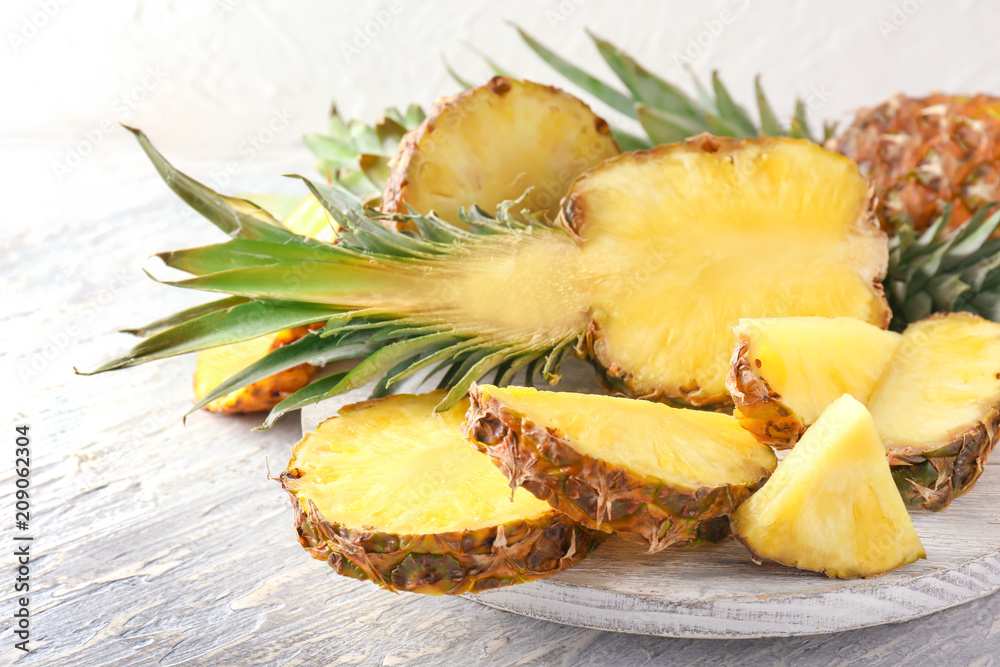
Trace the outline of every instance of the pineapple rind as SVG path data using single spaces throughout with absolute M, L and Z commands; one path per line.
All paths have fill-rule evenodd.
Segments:
M 604 538 L 601 533 L 588 530 L 555 511 L 537 510 L 533 498 L 521 517 L 482 526 L 483 517 L 468 516 L 469 528 L 420 533 L 381 530 L 367 525 L 348 525 L 323 514 L 302 482 L 324 466 L 322 460 L 308 461 L 299 444 L 287 469 L 278 478 L 292 503 L 299 542 L 313 558 L 324 560 L 340 574 L 374 582 L 384 589 L 438 595 L 472 593 L 549 576 L 578 562 Z M 381 411 L 391 420 L 388 427 L 399 432 L 406 432 L 409 420 L 429 420 L 430 429 L 414 423 L 412 429 L 423 437 L 433 437 L 433 430 L 450 426 L 455 420 L 443 421 L 431 411 L 440 397 L 399 395 L 356 404 L 342 409 L 339 417 L 327 423 L 335 429 L 339 418 L 365 420 L 364 412 Z M 453 438 L 442 432 L 442 436 L 462 447 L 460 431 Z M 422 480 L 420 475 L 413 475 L 414 494 Z M 510 516 L 519 513 L 496 510 L 494 516 Z M 406 489 L 399 489 L 400 497 L 405 499 Z M 509 502 L 506 496 L 496 502 Z
M 338 574 L 373 582 L 385 589 L 436 595 L 462 595 L 539 579 L 575 565 L 603 540 L 603 533 L 589 530 L 556 511 L 531 519 L 510 522 L 480 529 L 421 535 L 405 535 L 348 527 L 325 519 L 315 506 L 304 507 L 290 491 L 295 518 L 295 526 L 299 541 L 312 558 L 326 561 Z M 282 484 L 287 486 L 288 472 L 281 474 Z
M 750 482 L 701 486 L 672 485 L 653 475 L 636 473 L 629 469 L 579 452 L 563 434 L 555 429 L 542 426 L 505 404 L 494 395 L 496 388 L 485 386 L 486 392 L 475 384 L 470 391 L 472 402 L 466 417 L 466 435 L 481 452 L 487 454 L 508 479 L 512 488 L 522 487 L 579 523 L 592 529 L 617 534 L 625 539 L 646 545 L 652 553 L 670 546 L 694 546 L 706 541 L 719 541 L 729 533 L 727 517 L 765 481 L 775 463 Z

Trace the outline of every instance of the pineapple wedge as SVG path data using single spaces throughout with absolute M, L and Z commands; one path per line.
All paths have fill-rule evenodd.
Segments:
M 586 530 L 522 489 L 511 494 L 503 476 L 462 437 L 461 424 L 468 400 L 441 414 L 434 413 L 440 394 L 398 395 L 347 406 L 295 445 L 288 467 L 278 478 L 291 499 L 300 543 L 315 558 L 326 561 L 340 574 L 371 581 L 386 589 L 431 594 L 464 594 L 532 580 L 566 569 L 582 559 L 599 541 L 602 534 Z
M 391 164 L 391 173 L 382 198 L 381 210 L 388 213 L 407 213 L 407 205 L 420 212 L 434 211 L 439 217 L 454 224 L 460 223 L 458 210 L 476 205 L 489 212 L 502 202 L 519 198 L 531 187 L 522 205 L 529 210 L 543 212 L 554 221 L 561 201 L 575 177 L 598 162 L 620 152 L 606 122 L 594 114 L 581 100 L 554 87 L 498 76 L 485 85 L 439 100 L 420 126 L 405 135 Z
M 789 317 L 783 318 L 741 319 L 735 329 L 737 342 L 726 383 L 735 403 L 734 417 L 761 442 L 779 448 L 791 447 L 829 404 L 846 392 L 866 404 L 900 340 L 901 335 L 852 318 Z
M 204 350 L 198 356 L 193 382 L 196 401 L 200 401 L 225 380 L 277 349 L 298 340 L 309 333 L 310 326 L 302 326 L 236 343 Z M 205 405 L 204 410 L 224 414 L 242 414 L 268 410 L 285 398 L 308 384 L 316 369 L 311 364 L 300 364 L 241 388 L 211 401 Z
M 850 578 L 877 575 L 926 557 L 925 552 L 904 504 L 897 491 L 872 417 L 861 403 L 849 395 L 844 395 L 831 404 L 758 492 L 740 506 L 731 519 L 734 533 L 758 559 L 767 559 L 798 568 L 822 572 L 831 577 Z
M 943 509 L 955 498 L 969 491 L 979 478 L 988 457 L 1000 436 L 1000 325 L 966 312 L 929 317 L 907 328 L 889 366 L 877 385 L 869 402 L 869 408 L 889 457 L 898 486 L 906 501 L 934 510 Z
M 472 387 L 472 405 L 466 417 L 466 435 L 489 456 L 509 480 L 511 488 L 523 487 L 581 524 L 648 545 L 651 553 L 672 545 L 693 545 L 703 540 L 717 541 L 728 533 L 727 516 L 765 480 L 777 464 L 772 449 L 757 443 L 729 415 L 668 407 L 661 404 L 614 397 L 547 392 L 522 387 L 502 389 L 489 385 Z

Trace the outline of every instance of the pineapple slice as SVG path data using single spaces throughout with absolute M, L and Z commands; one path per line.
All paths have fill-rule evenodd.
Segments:
M 898 485 L 906 501 L 937 511 L 974 486 L 992 449 L 1000 436 L 1000 325 L 967 313 L 953 313 L 932 317 L 913 324 L 905 332 L 893 358 L 871 397 L 869 408 L 889 456 Z
M 830 405 L 761 489 L 739 507 L 732 518 L 733 532 L 756 556 L 798 568 L 822 572 L 831 577 L 851 578 L 877 575 L 926 557 L 923 547 L 897 491 L 872 417 L 861 403 L 849 395 L 844 395 Z
M 536 579 L 566 569 L 582 559 L 597 544 L 601 535 L 577 525 L 525 491 L 510 491 L 503 476 L 462 437 L 461 424 L 468 400 L 441 414 L 433 412 L 441 393 L 417 396 L 401 395 L 349 405 L 295 445 L 287 470 L 279 478 L 292 501 L 299 541 L 314 558 L 325 560 L 340 574 L 374 582 L 384 588 L 431 594 L 463 594 Z
M 199 353 L 194 376 L 194 392 L 196 401 L 200 401 L 224 381 L 253 363 L 263 358 L 272 351 L 296 341 L 308 334 L 310 326 L 302 326 L 232 344 L 208 349 Z M 300 364 L 213 400 L 204 406 L 207 411 L 225 414 L 241 414 L 268 410 L 285 398 L 308 384 L 316 370 L 311 364 Z
M 390 213 L 407 213 L 407 205 L 421 212 L 432 212 L 454 224 L 459 222 L 458 209 L 476 206 L 491 212 L 501 201 L 519 199 L 529 187 L 533 188 L 522 204 L 526 209 L 543 212 L 554 221 L 560 202 L 575 177 L 598 162 L 620 152 L 606 122 L 594 114 L 581 100 L 554 87 L 498 76 L 485 85 L 439 100 L 422 124 L 404 136 L 383 195 L 381 210 Z
M 648 545 L 652 553 L 674 544 L 693 545 L 704 539 L 716 541 L 725 535 L 729 524 L 724 518 L 767 478 L 777 463 L 772 449 L 759 444 L 728 415 L 669 407 L 661 404 L 614 397 L 536 391 L 530 388 L 498 388 L 488 384 L 472 387 L 472 405 L 466 417 L 466 433 L 480 450 L 488 454 L 508 479 L 512 488 L 522 487 L 589 528 L 618 533 L 625 538 Z
M 786 318 L 742 319 L 734 330 L 738 339 L 726 383 L 736 405 L 735 416 L 760 442 L 779 448 L 791 447 L 829 404 L 846 392 L 866 404 L 898 344 L 901 335 L 852 318 L 790 317 Z

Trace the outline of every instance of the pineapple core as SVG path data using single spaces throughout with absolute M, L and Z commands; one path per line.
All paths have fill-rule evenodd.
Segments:
M 500 388 L 489 385 L 479 385 L 482 396 L 495 398 L 503 405 L 540 426 L 560 432 L 577 452 L 623 467 L 637 474 L 652 476 L 672 487 L 690 489 L 752 483 L 766 476 L 776 466 L 776 458 L 771 449 L 758 443 L 730 416 L 718 413 L 676 408 L 657 403 L 607 396 L 542 392 L 524 387 Z
M 876 575 L 925 557 L 925 553 L 891 475 L 890 468 L 872 418 L 866 407 L 846 393 L 829 406 L 784 460 L 763 487 L 739 508 L 733 516 L 735 534 L 758 556 L 803 569 L 824 572 L 829 576 L 846 578 Z
M 522 519 L 536 518 L 552 511 L 550 506 L 521 488 L 512 493 L 503 474 L 462 436 L 461 424 L 470 401 L 464 400 L 447 412 L 435 414 L 434 410 L 443 395 L 439 392 L 420 396 L 400 395 L 344 407 L 337 416 L 326 421 L 295 445 L 288 470 L 298 470 L 299 478 L 289 478 L 286 485 L 305 508 L 311 500 L 325 519 L 354 529 L 369 528 L 389 533 L 420 535 L 483 528 Z
M 782 403 L 799 416 L 805 426 L 814 423 L 826 407 L 846 392 L 867 405 L 877 383 L 898 345 L 901 335 L 852 318 L 793 317 L 787 318 L 741 319 L 735 330 L 737 337 L 748 341 L 747 356 L 756 375 L 765 381 Z
M 907 328 L 888 368 L 876 387 L 868 405 L 886 449 L 915 454 L 937 449 L 962 432 L 976 425 L 1000 402 L 1000 325 L 967 313 L 953 313 L 948 315 L 929 318 L 913 324 Z

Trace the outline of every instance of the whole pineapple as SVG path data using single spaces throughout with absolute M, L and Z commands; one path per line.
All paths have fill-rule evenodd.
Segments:
M 982 94 L 966 97 L 938 93 L 920 99 L 898 95 L 873 108 L 859 110 L 853 123 L 844 133 L 826 143 L 828 147 L 853 159 L 872 181 L 879 199 L 877 213 L 885 229 L 892 230 L 908 224 L 916 231 L 927 229 L 943 212 L 946 201 L 953 203 L 948 228 L 958 227 L 984 206 L 1000 199 L 1000 98 Z

